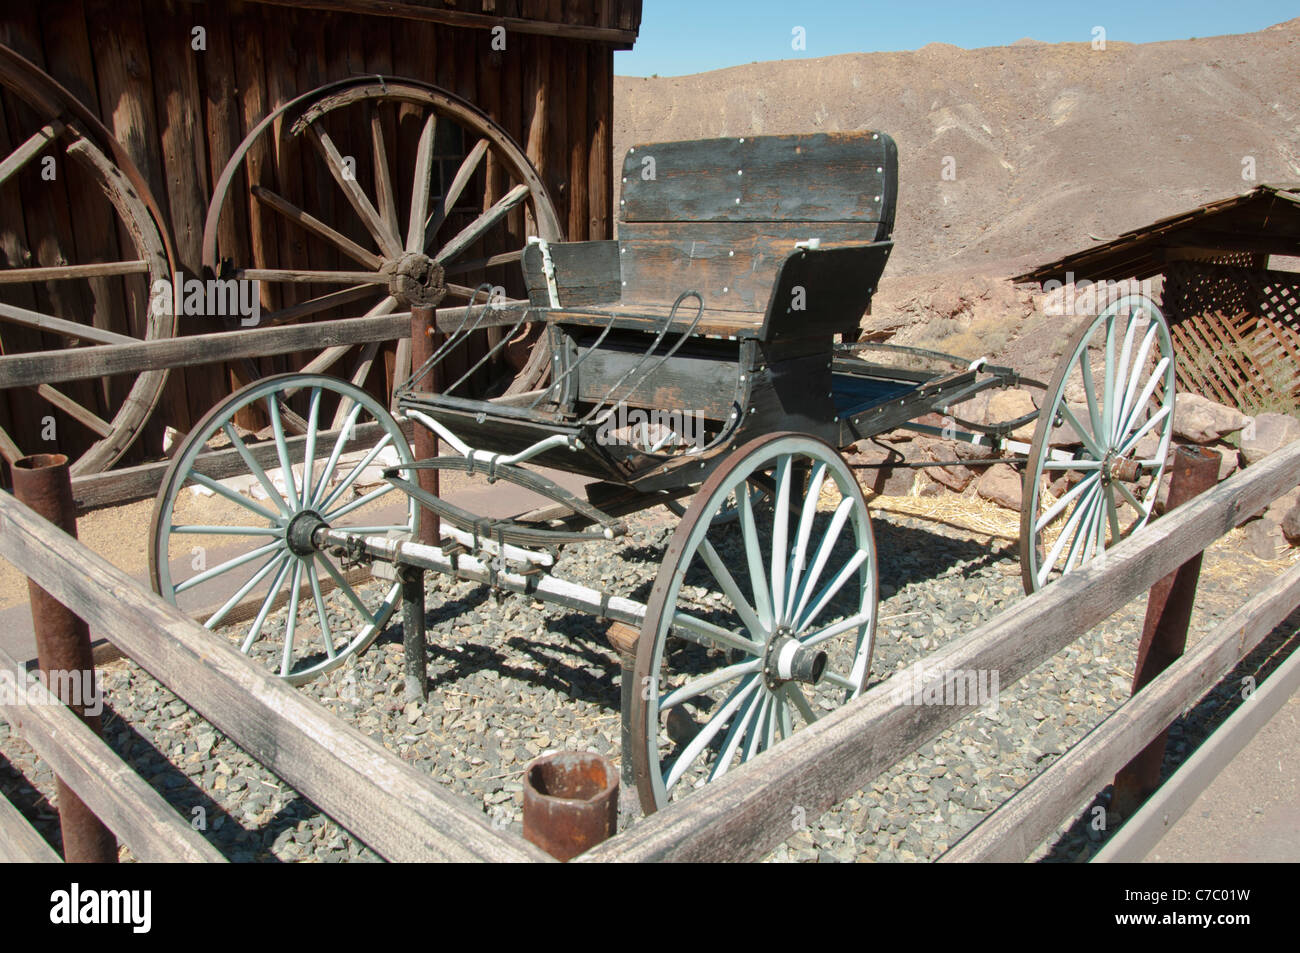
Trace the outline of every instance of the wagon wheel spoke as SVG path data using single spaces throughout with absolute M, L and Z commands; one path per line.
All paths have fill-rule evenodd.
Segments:
M 59 335 L 64 337 L 102 344 L 131 344 L 138 343 L 138 339 L 87 325 L 82 325 L 55 316 L 0 302 L 0 320 Z
M 399 79 L 361 77 L 307 94 L 278 108 L 249 132 L 220 175 L 204 229 L 203 262 L 215 272 L 259 280 L 272 296 L 262 318 L 270 322 L 352 316 L 363 303 L 371 305 L 371 314 L 393 313 L 407 304 L 386 294 L 393 270 L 404 256 L 425 255 L 461 278 L 448 296 L 467 301 L 480 281 L 507 288 L 507 301 L 523 302 L 518 267 L 525 235 L 516 232 L 520 225 L 550 241 L 562 239 L 555 210 L 522 150 L 495 123 L 456 98 L 426 85 Z M 239 260 L 248 250 L 219 248 L 221 216 L 242 201 L 233 191 L 240 171 L 247 173 L 255 204 L 271 210 L 292 241 L 265 241 L 254 249 L 257 260 Z M 334 180 L 327 198 L 306 187 L 303 194 L 289 193 L 285 171 L 253 166 L 250 157 L 259 142 L 271 146 L 270 155 L 281 155 L 283 139 L 304 138 Z M 335 366 L 345 350 L 329 348 L 311 357 L 308 373 L 326 371 L 364 383 L 379 352 L 371 347 L 344 371 Z M 506 390 L 507 394 L 535 388 L 549 367 L 543 342 Z M 411 144 L 410 168 L 392 146 L 407 115 L 418 116 L 418 141 Z M 409 344 L 399 344 L 390 383 L 399 383 L 409 377 Z M 301 434 L 306 421 L 287 410 L 283 419 L 289 432 Z M 503 351 L 490 365 L 495 373 L 508 368 Z M 306 248 L 306 259 L 288 261 L 290 248 Z M 371 159 L 357 169 L 345 155 Z M 406 258 L 401 268 L 418 267 L 419 261 Z M 235 259 L 230 272 L 222 269 L 224 259 Z M 330 284 L 347 286 L 324 294 Z M 334 268 L 335 256 L 341 256 L 343 267 Z M 260 374 L 249 361 L 253 379 Z
M 425 121 L 418 144 L 415 161 L 415 173 L 405 245 L 406 252 L 423 252 L 424 246 L 426 216 L 432 183 L 434 137 L 437 124 L 437 114 L 431 111 Z
M 138 274 L 149 274 L 149 262 L 139 259 L 125 261 L 103 262 L 79 265 L 64 265 L 44 267 L 24 267 L 0 269 L 0 285 L 29 282 L 42 282 L 60 280 L 78 280 Z
M 427 252 L 435 237 L 445 220 L 450 209 L 455 206 L 488 150 L 490 143 L 485 139 L 479 139 L 467 154 L 454 175 L 445 195 L 439 199 L 425 226 L 424 248 Z
M 253 185 L 250 191 L 256 199 L 271 208 L 290 221 L 299 225 L 328 241 L 354 261 L 376 271 L 383 265 L 384 258 L 364 248 L 322 221 L 306 212 L 274 192 L 260 185 Z M 245 269 L 243 273 L 247 274 L 249 270 Z
M 317 149 L 329 171 L 358 217 L 374 239 L 377 245 L 388 258 L 397 258 L 402 250 L 396 234 L 389 232 L 382 218 L 356 181 L 355 176 L 349 174 L 347 164 L 329 134 L 316 122 L 309 125 L 310 140 Z
M 362 583 L 362 569 L 341 569 L 329 553 L 325 531 L 413 533 L 417 514 L 412 501 L 404 501 L 399 517 L 386 507 L 379 518 L 357 519 L 352 516 L 394 489 L 390 484 L 364 494 L 351 490 L 361 473 L 384 451 L 395 455 L 400 470 L 414 462 L 401 428 L 379 401 L 352 385 L 324 376 L 291 374 L 253 382 L 226 399 L 194 426 L 170 464 L 153 511 L 150 571 L 155 588 L 165 599 L 195 607 L 205 626 L 274 673 L 296 685 L 338 666 L 377 637 L 401 600 L 398 582 Z M 245 467 L 226 481 L 218 481 L 198 471 L 200 456 L 213 437 L 225 434 Z M 270 438 L 254 443 L 239 434 L 234 417 L 251 407 L 262 408 L 270 419 Z M 342 465 L 354 425 L 378 428 L 370 451 Z M 282 421 L 289 400 L 301 402 L 305 434 L 290 439 Z M 208 569 L 190 559 L 192 541 L 204 537 L 212 539 L 213 565 Z M 349 405 L 345 429 L 336 434 L 322 434 L 336 401 Z M 265 525 L 243 518 L 223 522 L 207 514 L 211 505 L 218 505 L 215 515 L 257 513 Z M 208 503 L 184 491 L 194 485 L 210 488 L 217 499 Z M 275 501 L 276 513 L 249 497 L 260 489 Z
M 9 178 L 18 172 L 56 140 L 66 127 L 62 121 L 53 119 L 10 152 L 0 163 L 0 185 L 4 184 Z
M 42 384 L 32 389 L 53 406 L 63 411 L 83 425 L 102 437 L 109 435 L 113 430 L 113 425 L 62 392 L 47 384 Z
M 1108 306 L 1102 314 L 1082 323 L 1048 391 L 1029 454 L 1023 492 L 1021 554 L 1025 589 L 1032 591 L 1048 583 L 1055 573 L 1067 574 L 1103 555 L 1105 549 L 1142 527 L 1151 517 L 1170 439 L 1174 395 L 1172 338 L 1160 310 L 1147 299 L 1131 295 Z M 1087 405 L 1088 427 L 1068 404 L 1080 394 Z M 1102 367 L 1100 387 L 1093 372 L 1094 363 Z M 1123 507 L 1133 507 L 1133 521 L 1120 512 Z
M 463 229 L 434 255 L 434 260 L 441 263 L 456 256 L 480 238 L 500 219 L 529 195 L 531 189 L 525 184 L 519 184 Z
M 795 731 L 794 710 L 809 724 L 819 706 L 828 710 L 858 695 L 866 682 L 873 642 L 877 586 L 873 542 L 864 498 L 852 471 L 835 450 L 805 435 L 773 434 L 732 453 L 701 487 L 676 532 L 655 581 L 642 630 L 635 677 L 658 687 L 651 697 L 633 700 L 633 749 L 642 806 L 649 812 L 772 748 Z M 713 651 L 702 652 L 692 645 L 666 649 L 674 636 Z M 755 485 L 771 487 L 761 508 L 754 500 Z M 734 519 L 718 519 L 724 512 L 736 514 Z
M 381 117 L 375 102 L 367 102 L 367 119 L 370 130 L 374 166 L 376 181 L 376 190 L 380 215 L 388 232 L 395 235 L 399 233 L 397 202 L 394 189 Z

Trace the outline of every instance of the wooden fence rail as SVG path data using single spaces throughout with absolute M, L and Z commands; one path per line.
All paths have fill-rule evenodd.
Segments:
M 0 493 L 0 554 L 101 633 L 243 749 L 388 860 L 512 861 L 550 860 L 546 854 L 520 838 L 493 828 L 484 814 L 407 766 L 394 754 L 269 673 L 71 537 L 58 530 L 8 494 Z
M 693 796 L 668 808 L 581 856 L 584 861 L 755 861 L 789 836 L 792 808 L 799 807 L 812 817 L 866 786 L 880 774 L 975 709 L 975 705 L 908 705 L 895 695 L 909 673 L 900 673 L 783 742 L 772 755 L 747 762 Z M 1295 485 L 1300 471 L 1300 445 L 1298 441 L 1186 504 L 1106 552 L 1104 559 L 1061 579 L 922 660 L 926 672 L 998 671 L 1001 685 L 1012 684 L 1210 544 Z
M 270 674 L 6 494 L 0 493 L 0 554 L 114 642 L 232 740 L 384 857 L 393 860 L 542 861 L 548 856 L 516 836 L 495 830 L 481 813 L 405 765 L 396 756 Z M 581 861 L 741 861 L 758 859 L 788 836 L 792 807 L 814 815 L 852 794 L 977 707 L 969 705 L 909 705 L 911 672 L 896 675 L 782 743 L 773 755 L 744 764 L 703 790 L 584 854 Z M 1300 468 L 1299 441 L 1180 507 L 1106 553 L 1103 560 L 1066 577 L 922 660 L 927 679 L 946 672 L 997 671 L 1002 685 L 1013 683 L 1296 484 Z M 1294 609 L 1300 594 L 1300 567 L 1283 574 L 960 842 L 945 859 L 1021 859 L 1182 709 L 1212 685 Z M 73 744 L 76 752 L 48 752 L 64 742 L 66 708 L 19 715 L 37 747 L 128 843 L 165 853 L 123 815 L 128 798 L 139 798 L 150 818 L 160 809 L 142 792 L 96 792 L 96 773 L 108 777 L 117 769 L 102 742 Z M 0 853 L 38 860 L 44 855 L 6 800 L 0 799 L 0 830 L 14 833 Z M 185 837 L 169 850 L 202 852 L 204 848 Z

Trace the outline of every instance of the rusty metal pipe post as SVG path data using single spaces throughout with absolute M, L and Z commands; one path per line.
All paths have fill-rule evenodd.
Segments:
M 434 307 L 413 306 L 411 312 L 411 364 L 413 371 L 419 369 L 434 353 L 436 328 Z M 420 506 L 417 533 L 417 541 L 429 545 L 437 545 L 440 537 L 439 517 L 426 507 Z M 418 424 L 414 427 L 413 452 L 417 460 L 433 459 L 438 453 L 437 437 L 425 427 Z M 425 491 L 435 496 L 439 496 L 439 475 L 437 469 L 422 469 L 417 471 L 417 484 Z M 428 390 L 436 393 L 439 387 L 439 368 L 434 367 L 424 383 Z
M 98 735 L 103 735 L 100 714 L 87 714 L 86 705 L 98 691 L 88 625 L 29 578 L 29 597 L 40 670 L 48 687 Z M 76 537 L 76 519 L 67 457 L 60 454 L 40 454 L 17 459 L 12 468 L 15 498 L 70 536 Z M 56 777 L 57 796 L 64 855 L 66 862 L 116 863 L 118 858 L 116 837 L 63 781 Z M 74 678 L 86 689 L 78 700 L 71 697 Z
M 403 621 L 404 687 L 406 701 L 428 701 L 428 673 L 425 616 L 426 607 L 424 570 L 417 567 L 404 565 L 398 571 L 401 588 Z
M 612 836 L 617 830 L 619 775 L 609 761 L 599 754 L 575 752 L 556 752 L 536 758 L 525 768 L 523 830 L 525 838 L 561 861 L 567 861 Z
M 1134 695 L 1183 654 L 1195 599 L 1203 553 L 1197 553 L 1179 568 L 1156 583 L 1150 591 L 1142 635 L 1138 650 L 1132 689 Z M 1168 734 L 1166 728 L 1116 775 L 1110 808 L 1123 817 L 1127 817 L 1158 787 Z M 1175 452 L 1166 513 L 1217 485 L 1221 454 L 1202 447 L 1180 446 Z

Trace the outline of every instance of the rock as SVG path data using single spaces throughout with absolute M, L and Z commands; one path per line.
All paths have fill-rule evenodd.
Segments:
M 1281 530 L 1264 520 L 1255 520 L 1246 525 L 1244 535 L 1243 544 L 1246 550 L 1258 558 L 1265 560 L 1272 560 L 1277 558 L 1283 548 Z
M 858 478 L 863 487 L 878 495 L 889 496 L 905 496 L 910 494 L 915 483 L 918 470 L 907 467 L 877 466 L 882 463 L 902 462 L 907 458 L 901 451 L 887 443 L 877 443 L 873 441 L 860 441 L 855 446 L 855 451 L 845 455 L 850 466 L 860 467 Z
M 928 476 L 938 483 L 956 492 L 960 493 L 966 489 L 975 477 L 975 472 L 965 466 L 957 465 L 946 467 L 936 467 L 927 471 Z
M 1249 422 L 1241 433 L 1241 454 L 1246 465 L 1251 465 L 1290 443 L 1300 439 L 1300 421 L 1290 415 L 1275 413 L 1261 413 Z
M 1009 466 L 1004 464 L 996 464 L 989 468 L 977 483 L 977 492 L 979 496 L 1011 510 L 1019 510 L 1021 505 L 1021 481 L 1020 474 Z
M 1008 423 L 1023 416 L 1036 412 L 1037 409 L 1030 395 L 1026 391 L 1009 389 L 996 392 L 990 396 L 984 422 L 991 424 Z M 1012 435 L 1015 439 L 1028 442 L 1032 440 L 1036 421 L 1031 421 L 1014 430 Z
M 1177 393 L 1174 420 L 1174 432 L 1176 436 L 1193 443 L 1206 444 L 1248 426 L 1249 418 L 1238 410 L 1215 402 L 1194 393 Z
M 1238 450 L 1232 445 L 1222 441 L 1216 441 L 1206 447 L 1220 454 L 1220 460 L 1217 481 L 1222 482 L 1234 473 L 1240 468 Z
M 1281 532 L 1286 540 L 1293 546 L 1300 545 L 1300 502 L 1287 512 L 1280 525 Z

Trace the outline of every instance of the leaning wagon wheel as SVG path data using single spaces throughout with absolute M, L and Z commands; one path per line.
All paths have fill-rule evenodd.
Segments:
M 520 148 L 501 127 L 461 98 L 418 81 L 367 77 L 326 85 L 285 104 L 262 120 L 237 148 L 218 181 L 205 225 L 203 256 L 205 266 L 223 277 L 257 280 L 263 292 L 263 325 L 317 318 L 391 314 L 408 306 L 392 274 L 428 274 L 433 263 L 443 268 L 447 305 L 466 305 L 481 284 L 508 289 L 519 281 L 519 264 L 528 234 L 555 241 L 562 237 L 558 219 L 544 185 Z M 539 346 L 510 390 L 531 388 L 548 366 Z M 320 373 L 336 365 L 351 348 L 345 346 L 322 349 L 301 370 Z M 378 345 L 367 345 L 346 373 L 354 383 L 363 383 L 376 356 Z M 254 247 L 226 247 L 236 240 L 229 226 L 244 215 L 253 223 Z M 392 378 L 398 383 L 409 375 L 409 348 L 401 345 Z M 279 183 L 271 183 L 270 156 L 274 156 Z
M 1020 548 L 1023 581 L 1027 592 L 1034 592 L 1052 580 L 1094 560 L 1108 548 L 1145 525 L 1152 515 L 1167 459 L 1172 430 L 1175 390 L 1174 352 L 1168 326 L 1158 307 L 1142 296 L 1126 296 L 1080 326 L 1046 394 L 1033 439 L 1024 478 Z
M 171 281 L 171 253 L 155 207 L 137 170 L 109 132 L 61 84 L 12 51 L 0 45 L 0 81 L 10 108 L 0 110 L 0 315 L 0 353 L 11 355 L 100 344 L 132 343 L 171 337 L 175 329 L 169 295 L 150 300 L 156 282 Z M 37 400 L 13 390 L 6 393 L 14 434 L 0 427 L 0 453 L 8 462 L 53 445 L 71 449 L 61 430 L 69 426 L 88 447 L 71 463 L 74 475 L 103 471 L 126 452 L 157 403 L 167 376 L 166 371 L 150 371 L 135 375 L 108 376 L 92 382 L 44 383 L 30 389 Z
M 632 751 L 640 800 L 647 814 L 766 751 L 801 727 L 858 695 L 866 685 L 873 647 L 878 589 L 875 547 L 865 500 L 852 471 L 835 449 L 818 439 L 796 433 L 777 433 L 758 438 L 733 452 L 707 480 L 674 533 L 653 587 L 637 648 L 632 717 Z M 737 520 L 715 519 L 730 506 L 738 512 Z M 761 482 L 775 487 L 770 499 L 762 496 Z
M 361 580 L 312 537 L 322 525 L 366 534 L 411 533 L 415 529 L 416 505 L 378 477 L 379 469 L 412 463 L 412 453 L 399 425 L 377 400 L 349 383 L 323 375 L 282 374 L 251 383 L 220 402 L 191 430 L 168 469 L 155 505 L 150 530 L 150 573 L 155 592 L 195 614 L 206 628 L 223 632 L 237 648 L 295 685 L 333 669 L 370 644 L 383 629 L 400 599 L 400 584 Z M 205 474 L 198 455 L 217 443 L 242 464 L 233 475 L 218 481 Z M 271 420 L 263 440 L 251 439 L 236 423 L 236 416 L 255 405 Z M 286 436 L 285 410 L 292 399 L 307 423 L 304 437 Z M 341 426 L 330 430 L 326 422 L 341 417 Z M 364 448 L 349 446 L 372 436 Z

